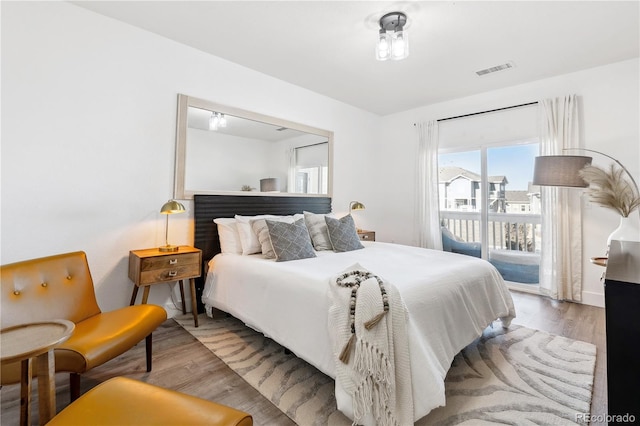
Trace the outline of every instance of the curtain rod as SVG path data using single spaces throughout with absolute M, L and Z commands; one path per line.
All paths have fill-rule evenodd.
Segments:
M 320 142 L 308 145 L 301 146 L 297 147 L 294 147 L 294 149 L 298 149 L 303 148 L 316 146 L 324 144 L 328 144 L 328 141 L 324 141 L 326 142 Z
M 456 119 L 488 113 L 500 111 L 510 109 L 533 105 L 538 104 L 538 100 L 533 102 L 525 103 L 517 105 L 510 106 L 483 111 L 445 118 L 435 120 L 438 122 L 446 121 Z M 414 127 L 416 124 L 414 122 Z

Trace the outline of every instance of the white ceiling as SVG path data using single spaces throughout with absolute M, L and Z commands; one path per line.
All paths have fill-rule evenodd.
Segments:
M 380 1 L 80 1 L 75 4 L 190 46 L 376 114 L 385 115 L 433 103 L 466 96 L 637 57 L 640 51 L 640 2 L 636 1 L 419 1 L 400 2 Z M 374 46 L 380 16 L 391 11 L 404 11 L 408 16 L 410 55 L 404 61 L 375 61 Z M 474 72 L 510 61 L 515 64 L 515 68 L 479 77 Z

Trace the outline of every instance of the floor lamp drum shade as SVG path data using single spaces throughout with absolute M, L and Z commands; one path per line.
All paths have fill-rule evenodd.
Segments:
M 263 178 L 265 179 L 260 179 L 260 191 L 263 192 L 279 192 L 280 190 L 280 179 L 278 178 Z
M 578 187 L 585 188 L 589 184 L 579 175 L 579 171 L 586 166 L 591 164 L 592 158 L 587 156 L 557 155 L 559 156 L 540 156 L 535 158 L 533 185 L 550 186 Z

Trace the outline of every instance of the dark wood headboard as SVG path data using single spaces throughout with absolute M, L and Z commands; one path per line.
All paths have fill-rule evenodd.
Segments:
M 197 299 L 199 312 L 203 311 L 201 296 L 204 285 L 206 265 L 210 259 L 221 251 L 217 227 L 212 220 L 216 218 L 233 218 L 236 214 L 249 216 L 259 214 L 290 215 L 307 211 L 315 213 L 331 213 L 331 197 L 277 196 L 225 195 L 207 195 L 195 194 L 194 199 L 195 218 L 194 237 L 194 246 L 202 250 L 203 268 L 202 275 L 196 282 Z

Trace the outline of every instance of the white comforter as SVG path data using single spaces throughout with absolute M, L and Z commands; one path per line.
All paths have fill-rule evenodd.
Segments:
M 328 329 L 329 293 L 329 281 L 331 277 L 357 263 L 396 286 L 407 307 L 409 314 L 408 332 L 409 336 L 414 404 L 414 419 L 418 420 L 435 408 L 445 404 L 444 379 L 454 357 L 459 351 L 479 336 L 487 325 L 499 317 L 508 325 L 515 313 L 511 296 L 497 270 L 489 263 L 473 257 L 407 246 L 377 242 L 367 242 L 364 249 L 343 253 L 317 251 L 317 258 L 285 262 L 264 259 L 261 255 L 246 256 L 231 254 L 219 254 L 211 260 L 203 294 L 203 304 L 229 313 L 278 342 L 329 376 L 335 378 L 335 359 Z M 352 419 L 350 399 L 342 389 L 336 388 L 337 407 Z

